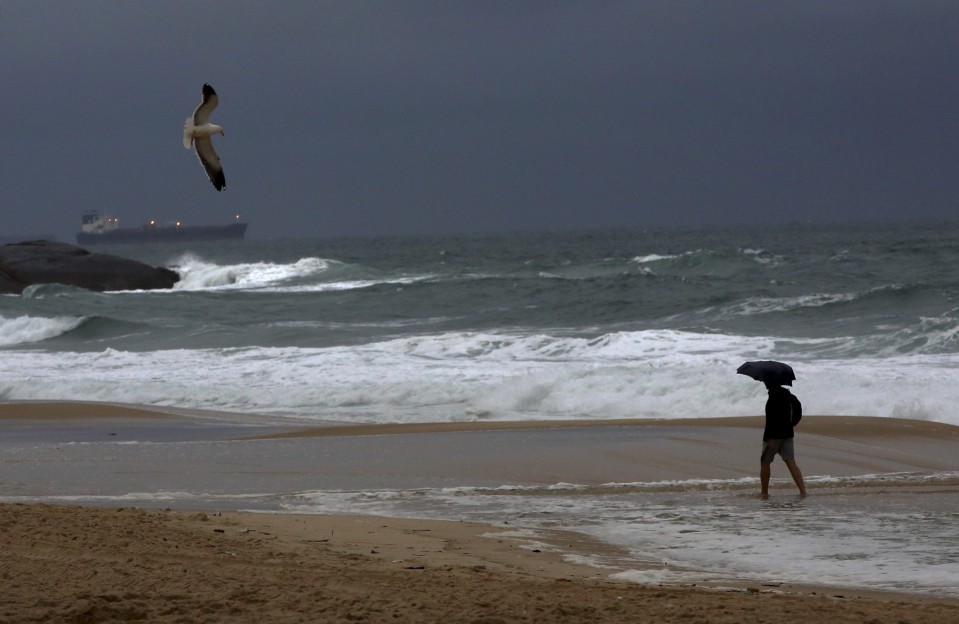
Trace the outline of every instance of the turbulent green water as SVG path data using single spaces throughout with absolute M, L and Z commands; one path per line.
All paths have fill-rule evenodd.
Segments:
M 956 395 L 949 380 L 959 352 L 959 249 L 957 224 L 901 224 L 773 227 L 257 241 L 167 246 L 106 246 L 96 249 L 175 268 L 184 278 L 173 292 L 93 293 L 49 284 L 0 301 L 0 320 L 7 365 L 0 387 L 7 398 L 63 396 L 302 414 L 361 420 L 410 420 L 428 404 L 425 417 L 455 420 L 474 416 L 558 418 L 669 414 L 695 400 L 710 414 L 753 413 L 754 388 L 729 376 L 741 360 L 766 357 L 787 360 L 797 368 L 797 388 L 814 410 L 952 420 Z M 741 382 L 730 394 L 728 382 Z

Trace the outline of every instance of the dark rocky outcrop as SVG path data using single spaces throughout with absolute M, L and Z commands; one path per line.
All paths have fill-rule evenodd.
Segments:
M 82 248 L 62 242 L 43 240 L 36 240 L 0 246 L 0 294 L 19 294 L 28 286 L 35 284 L 54 283 L 80 287 L 96 291 L 169 289 L 179 280 L 179 275 L 170 269 L 153 267 L 137 261 L 112 255 L 92 253 Z

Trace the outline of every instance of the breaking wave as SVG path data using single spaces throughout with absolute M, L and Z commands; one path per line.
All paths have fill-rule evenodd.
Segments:
M 11 318 L 0 316 L 0 346 L 6 346 L 40 342 L 71 332 L 85 322 L 85 317 L 61 317 L 47 318 L 24 315 Z

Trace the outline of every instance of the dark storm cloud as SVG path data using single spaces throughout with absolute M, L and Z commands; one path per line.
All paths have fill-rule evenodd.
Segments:
M 959 6 L 951 1 L 749 2 L 226 2 L 23 2 L 0 3 L 0 195 L 9 230 L 51 231 L 68 238 L 84 209 L 99 208 L 134 222 L 152 217 L 217 223 L 238 211 L 250 220 L 252 236 L 656 225 L 850 218 L 953 217 L 959 186 L 956 60 L 959 56 Z M 192 155 L 179 145 L 181 122 L 198 102 L 203 81 L 215 85 L 222 99 L 213 119 L 227 129 L 216 141 L 226 171 L 227 191 L 215 193 Z

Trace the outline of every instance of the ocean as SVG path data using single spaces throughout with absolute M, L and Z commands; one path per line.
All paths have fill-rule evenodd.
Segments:
M 8 400 L 55 399 L 113 401 L 356 422 L 383 422 L 646 417 L 711 417 L 760 413 L 762 400 L 757 386 L 734 372 L 745 359 L 779 359 L 792 363 L 798 378 L 794 385 L 807 413 L 892 416 L 959 424 L 959 385 L 954 383 L 959 353 L 959 225 L 888 224 L 681 230 L 615 231 L 389 238 L 258 240 L 182 246 L 102 246 L 98 250 L 177 269 L 185 277 L 175 291 L 96 293 L 54 285 L 35 286 L 20 297 L 0 297 L 0 397 Z
M 793 387 L 807 414 L 891 416 L 959 425 L 959 223 L 844 224 L 745 227 L 237 241 L 183 245 L 104 246 L 94 249 L 173 268 L 184 277 L 173 291 L 95 293 L 58 285 L 33 286 L 21 296 L 0 296 L 0 399 L 98 401 L 242 413 L 298 422 L 383 423 L 644 418 L 704 418 L 761 414 L 766 396 L 760 384 L 734 372 L 745 360 L 774 359 L 790 362 L 798 377 Z M 955 474 L 891 476 L 941 489 L 934 505 L 914 490 L 863 507 L 849 489 L 839 488 L 826 507 L 798 502 L 765 504 L 753 499 L 756 479 L 671 484 L 666 488 L 623 483 L 615 493 L 568 482 L 527 493 L 523 483 L 479 490 L 471 484 L 398 490 L 272 492 L 282 510 L 417 514 L 493 521 L 532 506 L 551 509 L 547 524 L 580 530 L 633 550 L 638 559 L 682 562 L 645 580 L 696 579 L 705 574 L 749 575 L 785 558 L 791 566 L 774 574 L 791 581 L 827 580 L 840 584 L 959 595 L 959 536 Z M 797 527 L 788 540 L 765 534 L 772 519 Z M 103 501 L 102 495 L 79 493 L 80 500 Z M 198 493 L 181 492 L 174 500 L 188 501 Z M 144 489 L 142 499 L 166 496 Z

